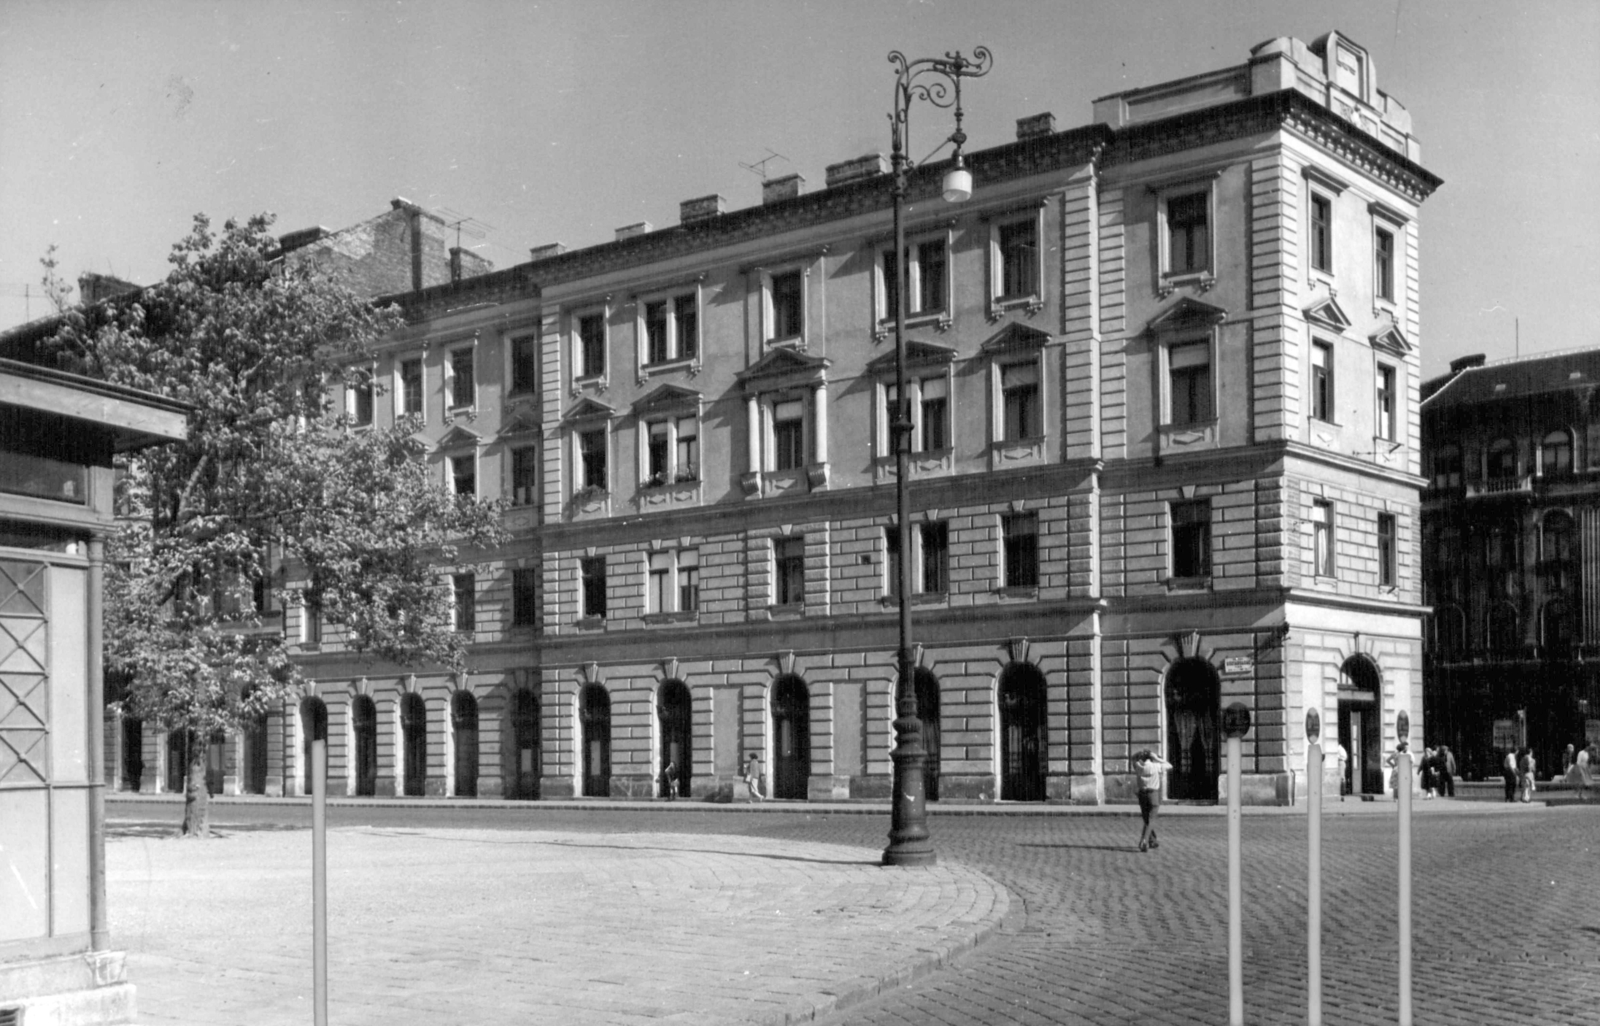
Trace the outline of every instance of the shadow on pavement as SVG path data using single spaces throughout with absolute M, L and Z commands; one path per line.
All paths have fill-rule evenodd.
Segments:
M 107 839 L 126 838 L 166 838 L 179 839 L 181 821 L 113 821 L 107 823 L 106 834 Z M 262 823 L 258 824 L 239 824 L 213 825 L 210 831 L 212 839 L 225 839 L 234 833 L 277 832 L 298 830 L 305 831 L 306 827 L 281 824 Z
M 821 858 L 754 852 L 729 851 L 725 849 L 612 844 L 532 838 L 515 840 L 492 840 L 485 838 L 473 838 L 471 843 L 501 845 L 534 845 L 641 852 L 714 854 L 735 857 L 832 865 L 865 865 L 876 866 L 880 864 L 877 859 Z M 401 834 L 418 839 L 430 839 L 428 833 L 399 829 L 366 828 L 374 833 Z M 455 838 L 437 838 L 441 840 L 459 840 Z
M 1017 842 L 1017 847 L 1028 848 L 1090 850 L 1116 852 L 1137 852 L 1137 845 L 1107 845 L 1025 842 Z

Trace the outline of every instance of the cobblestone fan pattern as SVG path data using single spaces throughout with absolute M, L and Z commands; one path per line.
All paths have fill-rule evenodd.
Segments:
M 887 873 L 877 866 L 877 849 L 763 838 L 663 833 L 496 832 L 393 828 L 333 829 L 329 841 L 330 1021 L 347 1026 L 413 1021 L 445 1024 L 736 1023 L 804 1020 L 967 949 L 1005 915 L 1007 893 L 976 872 L 952 863 L 929 870 Z M 270 1026 L 311 1022 L 310 838 L 307 831 L 228 831 L 211 843 L 188 843 L 117 829 L 108 845 L 108 883 L 116 943 L 127 950 L 143 1023 Z

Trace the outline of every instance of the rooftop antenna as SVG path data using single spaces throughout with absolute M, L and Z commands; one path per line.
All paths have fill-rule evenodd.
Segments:
M 456 231 L 456 249 L 461 248 L 461 240 L 462 234 L 477 240 L 484 240 L 488 232 L 495 230 L 495 226 L 476 218 L 462 214 L 446 207 L 438 207 L 432 211 L 446 222 L 446 227 Z
M 787 157 L 769 148 L 765 148 L 768 156 L 752 163 L 739 162 L 739 166 L 761 177 L 763 181 L 767 181 L 766 165 L 774 159 L 788 161 Z
M 1520 318 L 1519 316 L 1514 319 L 1514 334 L 1515 356 L 1520 357 Z

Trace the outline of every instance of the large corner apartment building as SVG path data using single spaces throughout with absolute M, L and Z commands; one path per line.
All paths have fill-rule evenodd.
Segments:
M 1288 803 L 1303 791 L 1306 710 L 1349 750 L 1353 791 L 1378 791 L 1398 712 L 1422 720 L 1419 536 L 1419 205 L 1441 181 L 1422 167 L 1408 112 L 1379 88 L 1368 51 L 1334 32 L 1311 44 L 1275 38 L 1239 65 L 1097 100 L 1091 123 L 1059 132 L 1049 114 L 1021 119 L 1015 142 L 967 155 L 977 186 L 965 205 L 943 203 L 935 165 L 914 176 L 908 215 L 913 528 L 898 532 L 886 411 L 894 400 L 891 204 L 886 164 L 878 154 L 830 166 L 825 188 L 807 192 L 798 176 L 764 182 L 761 204 L 729 211 L 719 195 L 684 202 L 678 227 L 630 226 L 601 246 L 535 249 L 528 263 L 396 293 L 409 321 L 370 358 L 377 389 L 348 397 L 358 421 L 421 414 L 442 483 L 507 500 L 510 541 L 477 573 L 454 576 L 457 627 L 473 634 L 472 672 L 462 677 L 370 665 L 342 650 L 337 629 L 285 610 L 285 628 L 312 682 L 300 704 L 227 746 L 219 768 L 229 790 L 303 793 L 306 738 L 327 731 L 336 792 L 527 797 L 658 795 L 669 762 L 684 794 L 709 795 L 738 778 L 747 754 L 761 755 L 770 795 L 798 800 L 884 796 L 890 788 L 898 560 L 913 560 L 916 687 L 934 799 L 1101 802 L 1131 799 L 1130 752 L 1159 747 L 1173 763 L 1171 798 L 1217 798 L 1221 709 L 1241 701 L 1254 716 L 1244 747 L 1250 800 Z M 166 774 L 146 765 L 147 787 L 163 787 Z

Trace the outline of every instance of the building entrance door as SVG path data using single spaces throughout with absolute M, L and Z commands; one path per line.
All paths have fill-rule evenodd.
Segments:
M 245 794 L 265 794 L 268 770 L 267 717 L 263 714 L 251 719 L 246 723 L 242 732 L 243 759 L 241 789 Z
M 352 720 L 355 754 L 355 794 L 359 796 L 372 796 L 376 794 L 377 765 L 377 720 L 375 704 L 369 696 L 359 695 L 352 702 Z
M 583 793 L 584 797 L 610 797 L 610 764 L 611 748 L 609 695 L 600 685 L 587 685 L 582 692 L 580 718 L 584 744 Z
M 1173 663 L 1168 672 L 1166 687 L 1167 726 L 1167 759 L 1174 767 L 1168 778 L 1167 796 L 1173 800 L 1214 801 L 1218 800 L 1220 681 L 1213 667 L 1200 658 L 1186 658 Z
M 539 712 L 536 698 L 530 689 L 520 688 L 514 694 L 511 713 L 515 767 L 513 776 L 514 780 L 509 797 L 517 799 L 534 799 L 539 797 Z
M 1338 696 L 1338 740 L 1349 754 L 1343 786 L 1346 793 L 1381 795 L 1386 791 L 1382 761 L 1381 713 L 1379 703 L 1381 677 L 1376 665 L 1370 658 L 1358 655 L 1349 657 L 1341 667 Z
M 314 740 L 327 740 L 328 732 L 328 714 L 326 705 L 321 698 L 309 697 L 302 700 L 301 707 L 303 774 L 303 794 L 310 795 L 314 794 L 312 754 L 312 744 Z M 331 764 L 331 751 L 327 756 Z
M 675 795 L 681 797 L 690 795 L 693 755 L 691 744 L 691 698 L 689 690 L 681 681 L 671 680 L 662 685 L 659 704 L 662 749 L 659 770 L 664 774 L 669 765 L 673 770 L 671 781 Z
M 124 716 L 122 722 L 123 790 L 138 792 L 141 788 L 144 765 L 142 721 L 136 717 Z
M 781 678 L 776 684 L 772 707 L 774 750 L 773 798 L 805 800 L 808 796 L 810 761 L 809 728 L 809 692 L 803 680 L 793 675 Z
M 1043 801 L 1046 795 L 1044 775 L 1046 746 L 1046 689 L 1044 676 L 1036 667 L 1026 663 L 1013 663 L 1002 671 L 999 682 L 1002 775 L 1000 797 L 1011 801 Z
M 474 696 L 467 692 L 457 692 L 452 703 L 452 725 L 454 733 L 454 779 L 455 797 L 476 797 L 478 788 L 479 740 L 478 704 Z
M 400 710 L 403 753 L 403 794 L 407 796 L 424 796 L 427 761 L 426 708 L 424 699 L 416 693 L 407 693 L 402 697 Z

